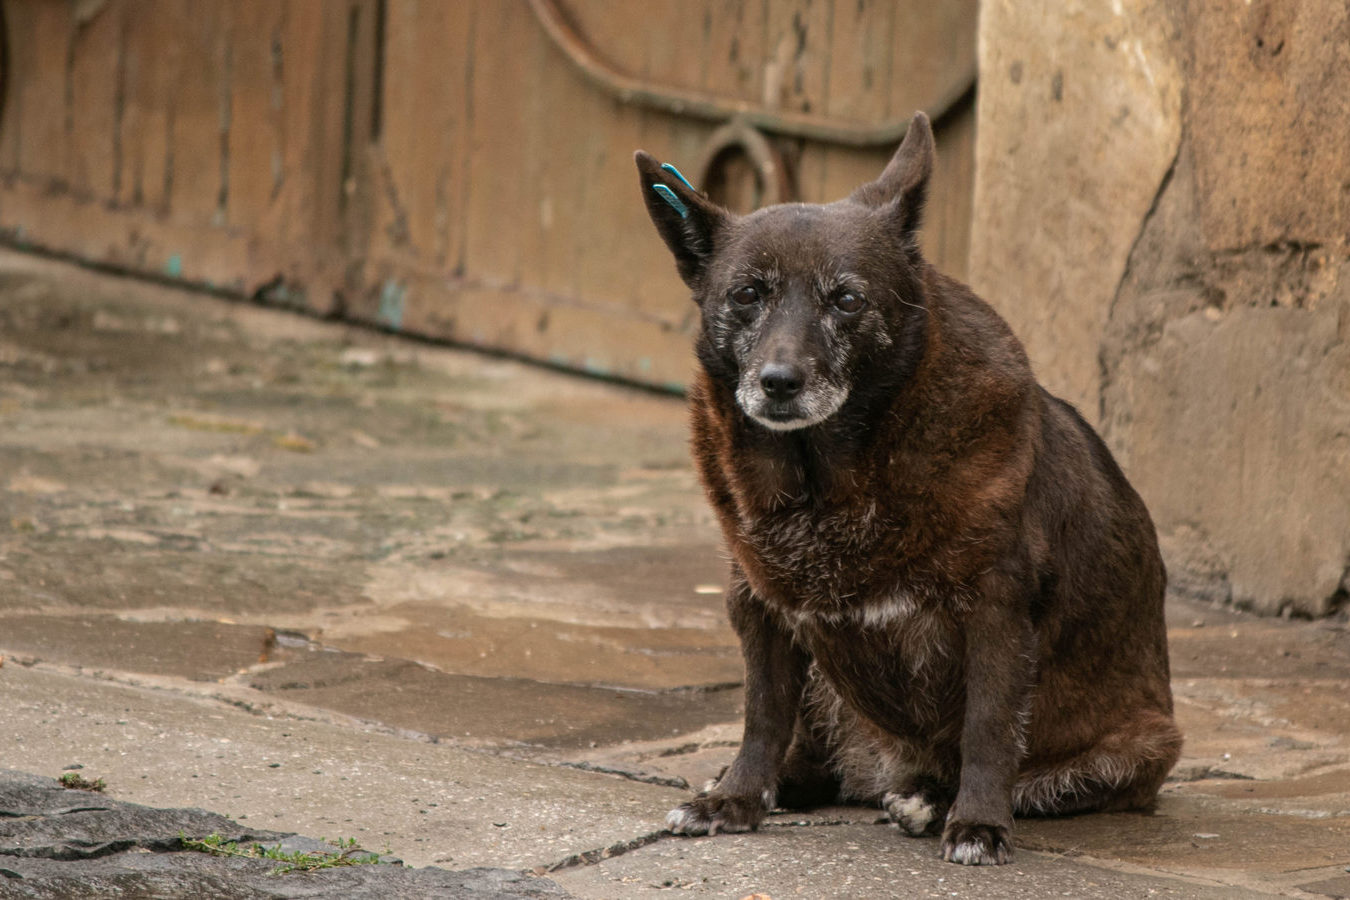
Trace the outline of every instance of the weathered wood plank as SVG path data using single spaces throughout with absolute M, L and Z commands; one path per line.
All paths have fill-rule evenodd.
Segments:
M 375 252 L 410 252 L 423 262 L 448 272 L 455 267 L 462 239 L 465 160 L 468 144 L 468 86 L 472 4 L 414 0 L 390 0 L 387 5 L 379 165 L 373 199 L 377 207 L 374 241 Z M 419 85 L 418 90 L 407 90 L 409 84 Z
M 289 245 L 308 243 L 314 248 L 314 266 L 326 271 L 341 268 L 342 198 L 344 194 L 343 161 L 347 150 L 343 137 L 347 58 L 352 4 L 315 0 L 290 0 L 285 4 L 282 31 L 283 179 L 282 193 L 284 238 Z M 318 308 L 326 301 L 316 297 Z
M 582 271 L 593 255 L 608 250 L 595 236 L 609 231 L 607 199 L 597 192 L 593 176 L 594 162 L 613 150 L 607 121 L 632 112 L 620 109 L 586 85 L 558 50 L 544 42 L 540 49 L 537 87 L 533 90 L 527 117 L 531 125 L 529 149 L 535 187 L 522 210 L 521 227 L 531 232 L 530 256 L 523 260 L 522 283 L 564 296 L 576 296 L 587 287 Z M 571 133 L 569 140 L 555 140 L 559 133 Z M 538 324 L 539 331 L 548 331 L 543 319 Z
M 948 93 L 976 68 L 976 21 L 978 14 L 978 0 L 945 0 L 941 3 L 902 3 L 895 6 L 892 100 L 891 116 L 900 118 Z
M 520 144 L 520 168 L 504 176 L 521 180 L 516 208 L 497 212 L 497 219 L 507 228 L 497 233 L 516 244 L 517 254 L 510 282 L 529 289 L 543 288 L 542 262 L 548 245 L 556 238 L 544 219 L 543 196 L 546 191 L 559 192 L 562 204 L 568 203 L 567 194 L 576 192 L 576 175 L 569 166 L 568 153 L 575 153 L 582 158 L 593 139 L 572 122 L 576 98 L 565 96 L 571 82 L 549 66 L 552 50 L 544 33 L 534 25 L 533 16 L 522 4 L 522 17 L 518 20 L 512 37 L 518 65 L 516 80 L 522 92 L 518 108 L 504 115 L 514 123 L 509 139 Z M 558 141 L 559 133 L 571 132 L 570 140 Z
M 520 38 L 536 31 L 530 12 L 524 4 L 499 4 L 488 1 L 480 4 L 474 23 L 474 70 L 471 87 L 472 123 L 466 227 L 465 270 L 470 273 L 486 273 L 513 282 L 519 277 L 521 253 L 516 226 L 521 209 L 529 204 L 533 188 L 526 180 L 528 158 L 522 132 L 526 125 L 531 70 L 539 56 L 539 45 L 520 47 Z
M 72 190 L 93 197 L 112 199 L 115 195 L 114 187 L 118 179 L 116 161 L 120 153 L 117 116 L 120 103 L 121 47 L 123 9 L 119 4 L 101 9 L 87 21 L 73 23 L 67 76 L 68 82 L 65 138 L 69 155 L 67 176 Z
M 126 21 L 123 52 L 124 86 L 123 111 L 120 124 L 121 174 L 119 178 L 125 203 L 133 207 L 148 207 L 167 214 L 169 182 L 171 178 L 169 142 L 173 119 L 172 92 L 177 81 L 179 58 L 174 37 L 157 3 L 125 4 Z
M 766 66 L 764 90 L 765 101 L 770 107 L 807 112 L 819 112 L 824 109 L 828 88 L 828 51 L 833 12 L 832 3 L 822 0 L 791 0 L 771 3 L 766 19 L 765 52 L 772 55 Z M 826 173 L 825 158 L 803 142 L 795 142 L 802 147 L 795 178 L 801 201 L 816 202 L 824 199 Z
M 757 104 L 763 102 L 765 67 L 765 5 L 763 0 L 726 0 L 720 3 L 712 3 L 708 9 L 709 26 L 705 52 L 705 62 L 699 86 L 705 91 L 721 96 L 733 96 Z
M 18 122 L 20 115 L 21 90 L 15 83 L 16 79 L 7 73 L 7 80 L 2 89 L 5 93 L 3 105 L 0 109 L 0 176 L 17 176 L 19 159 L 22 144 Z M 21 49 L 26 44 L 31 47 L 31 41 L 26 40 L 28 24 L 26 17 L 10 11 L 6 15 L 11 45 L 5 49 L 9 56 L 8 66 L 12 69 L 18 65 L 28 51 Z
M 964 280 L 968 272 L 973 199 L 975 147 L 975 111 L 973 102 L 967 102 L 961 111 L 945 120 L 937 136 L 938 151 L 930 197 L 928 221 L 923 238 L 925 252 L 943 272 Z
M 335 216 L 336 202 L 320 203 L 320 194 L 330 194 L 339 189 L 334 180 L 341 166 L 332 160 L 340 151 L 340 128 L 330 122 L 332 104 L 324 103 L 324 94 L 341 88 L 341 81 L 326 75 L 335 62 L 325 62 L 326 54 L 335 53 L 341 61 L 343 45 L 330 43 L 336 36 L 331 21 L 325 21 L 323 0 L 292 0 L 282 5 L 281 38 L 277 45 L 276 76 L 280 84 L 282 116 L 280 130 L 281 166 L 278 205 L 282 213 L 279 234 L 287 243 L 310 239 L 321 247 L 335 243 L 336 231 L 323 225 Z M 326 135 L 339 139 L 325 142 Z
M 654 243 L 642 240 L 650 226 L 638 189 L 632 153 L 643 139 L 646 125 L 642 115 L 633 109 L 614 109 L 609 103 L 592 101 L 586 104 L 585 128 L 595 137 L 594 148 L 577 173 L 581 195 L 571 203 L 568 220 L 562 227 L 573 234 L 574 294 L 594 298 L 618 309 L 629 310 L 673 324 L 679 324 L 688 305 L 683 285 L 655 277 L 669 272 L 671 264 L 658 240 Z
M 70 60 L 70 39 L 74 31 L 68 5 L 53 3 L 26 3 L 6 5 L 6 21 L 11 33 L 9 45 L 14 54 L 8 73 L 15 83 L 9 88 L 14 107 L 5 117 L 13 119 L 21 137 L 16 167 L 23 175 L 42 179 L 62 186 L 69 185 L 69 143 L 67 139 L 67 71 Z
M 274 209 L 282 178 L 281 126 L 284 114 L 277 59 L 283 51 L 279 44 L 283 13 L 282 6 L 270 0 L 234 0 L 228 52 L 230 60 L 228 157 L 227 164 L 228 189 L 224 214 L 225 224 L 255 229 L 262 235 L 274 235 L 277 225 Z
M 228 87 L 227 32 L 232 11 L 230 6 L 207 0 L 156 0 L 163 23 L 181 61 L 170 99 L 172 121 L 170 143 L 172 175 L 169 206 L 172 216 L 181 221 L 223 223 L 223 204 L 227 187 L 223 180 L 223 141 L 228 110 Z
M 852 121 L 881 122 L 889 118 L 892 94 L 897 93 L 893 77 L 892 58 L 898 38 L 902 39 L 901 48 L 912 54 L 923 49 L 908 46 L 907 35 L 899 35 L 895 26 L 896 4 L 887 0 L 834 0 L 828 47 L 829 70 L 824 111 L 833 116 Z

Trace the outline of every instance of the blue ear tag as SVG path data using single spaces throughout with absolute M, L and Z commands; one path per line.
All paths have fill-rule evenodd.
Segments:
M 660 167 L 664 170 L 672 174 L 688 187 L 691 192 L 698 193 L 694 187 L 676 167 L 669 163 L 665 163 Z
M 651 186 L 655 192 L 683 218 L 688 218 L 688 210 L 686 206 L 668 186 L 661 184 L 655 184 Z

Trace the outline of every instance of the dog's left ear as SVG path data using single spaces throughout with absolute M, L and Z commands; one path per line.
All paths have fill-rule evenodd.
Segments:
M 713 254 L 716 243 L 731 219 L 730 214 L 696 191 L 673 166 L 663 165 L 640 149 L 634 156 L 639 171 L 643 198 L 652 221 L 673 255 L 681 278 L 692 290 L 698 290 L 706 264 Z
M 920 227 L 934 160 L 934 140 L 930 122 L 926 114 L 920 111 L 915 114 L 908 126 L 902 143 L 878 179 L 855 190 L 849 199 L 874 208 L 893 206 L 903 234 L 911 237 Z

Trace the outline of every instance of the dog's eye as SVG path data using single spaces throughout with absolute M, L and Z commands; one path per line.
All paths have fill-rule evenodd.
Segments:
M 861 295 L 851 292 L 842 292 L 834 296 L 831 302 L 836 309 L 846 314 L 854 314 L 862 310 L 866 303 L 865 299 Z
M 748 285 L 736 289 L 731 292 L 731 298 L 736 305 L 747 306 L 758 302 L 760 298 L 760 292 L 756 287 Z

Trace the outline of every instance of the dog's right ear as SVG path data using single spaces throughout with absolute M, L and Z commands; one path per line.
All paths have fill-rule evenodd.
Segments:
M 718 238 L 729 222 L 730 214 L 698 193 L 672 166 L 664 166 L 640 149 L 634 156 L 640 175 L 642 194 L 649 214 L 658 231 L 672 253 L 680 276 L 691 289 L 698 289 L 705 266 L 712 255 Z

